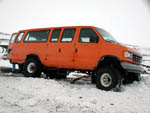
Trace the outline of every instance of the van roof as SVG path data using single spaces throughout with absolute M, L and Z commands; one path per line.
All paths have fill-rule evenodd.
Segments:
M 20 32 L 33 30 L 44 30 L 57 28 L 73 28 L 77 27 L 75 28 L 86 27 L 95 27 L 93 26 L 63 26 L 59 27 L 54 27 L 42 28 L 36 28 L 30 29 L 20 30 Z

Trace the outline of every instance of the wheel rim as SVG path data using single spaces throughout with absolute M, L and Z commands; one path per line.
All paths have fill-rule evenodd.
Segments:
M 32 62 L 28 64 L 27 69 L 28 73 L 34 73 L 36 69 L 36 65 Z
M 100 78 L 100 83 L 105 87 L 109 87 L 112 83 L 112 78 L 110 74 L 108 73 L 103 73 Z

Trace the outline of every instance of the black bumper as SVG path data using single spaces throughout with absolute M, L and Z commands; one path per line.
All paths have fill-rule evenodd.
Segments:
M 144 71 L 143 67 L 140 65 L 138 65 L 126 62 L 121 62 L 121 65 L 123 68 L 124 69 L 128 72 L 141 73 Z

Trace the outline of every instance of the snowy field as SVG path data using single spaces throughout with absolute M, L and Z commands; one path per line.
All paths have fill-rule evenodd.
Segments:
M 121 87 L 121 92 L 116 92 L 108 91 L 110 92 L 103 91 L 96 89 L 95 85 L 83 82 L 72 84 L 68 81 L 62 80 L 63 81 L 54 80 L 39 78 L 25 78 L 22 74 L 18 74 L 6 73 L 1 72 L 1 68 L 8 67 L 12 67 L 7 60 L 5 61 L 0 59 L 0 113 L 150 113 L 150 75 L 143 75 L 140 83 L 135 82 L 129 85 Z

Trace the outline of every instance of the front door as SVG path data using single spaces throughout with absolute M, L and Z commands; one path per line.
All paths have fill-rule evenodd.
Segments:
M 80 31 L 78 40 L 75 45 L 75 68 L 80 69 L 93 69 L 97 63 L 98 59 L 98 55 L 100 51 L 100 42 L 99 38 L 97 34 L 93 28 L 81 28 Z

